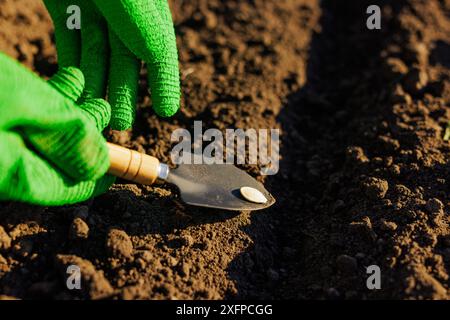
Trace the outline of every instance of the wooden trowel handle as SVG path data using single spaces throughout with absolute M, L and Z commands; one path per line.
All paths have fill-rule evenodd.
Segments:
M 111 143 L 107 143 L 109 149 L 110 167 L 108 173 L 121 178 L 141 184 L 150 185 L 154 183 L 158 176 L 158 174 L 160 163 L 158 159 L 154 157 L 129 149 Z

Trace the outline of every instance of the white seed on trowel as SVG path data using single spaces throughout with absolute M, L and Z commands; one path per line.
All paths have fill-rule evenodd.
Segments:
M 267 202 L 267 198 L 258 190 L 254 188 L 244 186 L 240 188 L 240 192 L 243 197 L 247 200 L 251 202 L 258 203 L 265 203 Z

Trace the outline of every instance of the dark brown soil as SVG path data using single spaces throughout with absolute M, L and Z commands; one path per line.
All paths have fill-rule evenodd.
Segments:
M 38 207 L 15 203 L 2 203 L 0 207 L 0 279 L 0 295 L 21 298 L 91 299 L 114 298 L 134 299 L 307 298 L 347 299 L 446 299 L 450 297 L 449 157 L 450 143 L 443 138 L 450 118 L 450 0 L 409 0 L 377 1 L 382 8 L 382 30 L 369 31 L 366 27 L 366 8 L 370 3 L 364 0 L 340 1 L 299 0 L 223 1 L 211 0 L 175 1 L 171 2 L 176 27 L 183 87 L 183 108 L 173 119 L 163 120 L 154 115 L 146 92 L 145 73 L 142 77 L 137 122 L 132 131 L 108 133 L 110 141 L 169 160 L 171 131 L 180 127 L 192 129 L 194 120 L 202 120 L 206 128 L 280 128 L 282 132 L 280 172 L 276 176 L 261 177 L 257 166 L 243 166 L 245 170 L 262 181 L 277 199 L 277 203 L 266 211 L 233 213 L 183 206 L 174 189 L 164 185 L 149 187 L 119 182 L 106 194 L 80 205 L 57 207 Z M 0 49 L 47 78 L 56 71 L 56 60 L 50 21 L 40 1 L 0 0 Z M 82 290 L 66 290 L 66 266 L 77 263 L 82 269 Z M 381 290 L 368 290 L 366 267 L 374 264 L 381 268 L 382 286 Z

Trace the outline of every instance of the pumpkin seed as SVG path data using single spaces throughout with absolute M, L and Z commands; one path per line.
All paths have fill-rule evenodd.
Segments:
M 265 197 L 263 193 L 256 189 L 251 187 L 250 187 L 245 186 L 240 188 L 240 192 L 243 197 L 248 201 L 256 203 L 265 203 L 267 202 L 267 198 Z

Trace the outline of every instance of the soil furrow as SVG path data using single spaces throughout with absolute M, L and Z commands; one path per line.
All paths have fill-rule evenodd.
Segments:
M 298 118 L 290 131 L 304 138 L 304 143 L 291 158 L 297 165 L 295 184 L 300 186 L 291 198 L 304 200 L 295 209 L 285 213 L 280 227 L 281 241 L 298 249 L 288 268 L 287 276 L 279 288 L 279 294 L 294 298 L 441 298 L 448 298 L 448 250 L 449 222 L 446 207 L 448 203 L 448 141 L 443 140 L 443 131 L 448 121 L 448 92 L 446 88 L 448 69 L 445 62 L 431 63 L 432 52 L 427 49 L 442 50 L 442 44 L 448 41 L 448 18 L 443 14 L 449 10 L 439 2 L 401 1 L 393 3 L 385 2 L 383 8 L 383 30 L 370 33 L 365 27 L 360 15 L 368 4 L 363 2 L 349 2 L 345 5 L 323 1 L 322 32 L 317 38 L 319 50 L 309 55 L 317 58 L 309 63 L 315 76 L 293 100 L 287 119 Z M 382 290 L 369 290 L 366 285 L 366 268 L 369 264 L 381 267 Z M 312 122 L 310 131 L 304 122 Z M 286 204 L 286 208 L 294 208 L 296 204 Z M 295 218 L 296 228 L 291 227 Z

